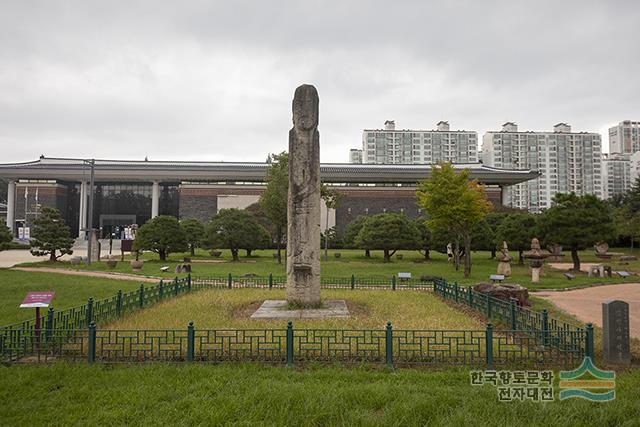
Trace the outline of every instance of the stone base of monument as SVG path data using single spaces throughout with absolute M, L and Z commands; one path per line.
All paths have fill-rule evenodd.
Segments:
M 348 318 L 350 314 L 345 300 L 329 300 L 323 301 L 321 306 L 317 308 L 294 309 L 290 309 L 287 300 L 265 300 L 261 306 L 251 315 L 252 319 L 297 319 L 326 318 Z

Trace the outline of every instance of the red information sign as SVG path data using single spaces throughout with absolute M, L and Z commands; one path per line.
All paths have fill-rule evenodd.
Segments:
M 20 308 L 31 308 L 48 307 L 55 295 L 55 292 L 51 291 L 47 292 L 29 292 L 20 305 Z

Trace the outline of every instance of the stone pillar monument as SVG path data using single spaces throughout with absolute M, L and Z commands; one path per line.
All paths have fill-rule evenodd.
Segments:
M 608 363 L 624 364 L 629 365 L 631 360 L 630 345 L 629 304 L 620 300 L 607 300 L 602 303 L 603 315 L 603 354 L 604 360 Z
M 289 133 L 289 161 L 288 219 L 287 238 L 287 273 L 286 296 L 288 302 L 305 306 L 316 306 L 320 304 L 320 217 L 321 213 L 319 143 L 319 133 L 317 129 L 319 116 L 319 99 L 315 87 L 311 85 L 302 85 L 295 90 L 293 102 L 293 127 Z

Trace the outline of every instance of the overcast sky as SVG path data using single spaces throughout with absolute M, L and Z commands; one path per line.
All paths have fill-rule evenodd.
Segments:
M 295 88 L 304 82 L 316 85 L 320 98 L 321 161 L 348 162 L 348 148 L 360 148 L 362 129 L 382 127 L 385 119 L 395 119 L 398 128 L 432 129 L 439 120 L 449 120 L 452 129 L 478 130 L 480 140 L 485 130 L 496 130 L 506 120 L 518 122 L 521 130 L 550 130 L 556 122 L 568 122 L 574 130 L 602 132 L 604 151 L 608 151 L 607 127 L 625 119 L 640 120 L 640 1 L 407 1 L 161 1 L 1 1 L 0 9 L 0 162 L 33 161 L 40 155 L 55 156 L 164 160 L 264 161 L 268 153 L 286 150 L 291 120 L 291 101 Z

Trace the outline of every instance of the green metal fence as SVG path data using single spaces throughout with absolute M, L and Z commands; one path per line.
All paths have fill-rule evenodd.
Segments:
M 471 286 L 460 286 L 456 283 L 449 283 L 443 279 L 437 279 L 434 283 L 434 292 L 444 299 L 468 306 L 483 314 L 488 321 L 494 320 L 509 326 L 511 330 L 519 330 L 544 344 L 558 350 L 571 352 L 578 351 L 586 352 L 585 329 L 550 317 L 545 309 L 541 312 L 537 312 L 518 305 L 515 299 L 508 301 L 495 298 L 473 290 Z M 589 323 L 587 327 L 592 327 Z
M 39 332 L 35 328 L 35 319 L 0 328 L 0 360 L 11 362 L 57 358 L 85 359 L 89 361 L 116 362 L 197 360 L 201 361 L 252 360 L 291 363 L 310 360 L 352 362 L 368 361 L 387 364 L 486 365 L 514 363 L 557 364 L 570 364 L 586 355 L 593 355 L 593 327 L 580 328 L 550 318 L 545 311 L 540 313 L 517 306 L 514 302 L 499 300 L 436 277 L 402 280 L 395 277 L 322 277 L 321 287 L 331 289 L 431 290 L 445 299 L 465 304 L 508 326 L 505 330 L 494 331 L 490 324 L 483 330 L 393 330 L 391 323 L 381 330 L 333 330 L 293 329 L 291 324 L 285 329 L 196 330 L 192 324 L 185 330 L 100 330 L 95 325 L 118 318 L 124 314 L 194 290 L 224 288 L 284 288 L 286 278 L 282 276 L 229 276 L 177 278 L 151 286 L 140 285 L 140 289 L 100 300 L 89 299 L 87 304 L 56 312 L 50 308 Z
M 191 322 L 184 330 L 100 330 L 93 323 L 86 330 L 55 330 L 44 336 L 23 335 L 23 345 L 17 347 L 7 360 L 15 362 L 47 361 L 60 359 L 83 360 L 89 363 L 130 363 L 154 361 L 175 362 L 193 362 L 258 361 L 291 365 L 312 361 L 328 362 L 385 364 L 389 366 L 416 365 L 457 365 L 490 367 L 512 365 L 555 365 L 576 366 L 587 355 L 593 356 L 593 350 L 583 352 L 590 346 L 576 346 L 570 350 L 563 350 L 550 345 L 545 345 L 525 331 L 503 330 L 495 331 L 490 323 L 483 330 L 395 330 L 390 323 L 379 329 L 296 329 L 290 321 L 286 327 L 278 329 L 196 329 Z M 580 334 L 584 343 L 592 339 L 593 329 L 587 329 Z M 554 339 L 559 332 L 550 332 L 549 336 Z

